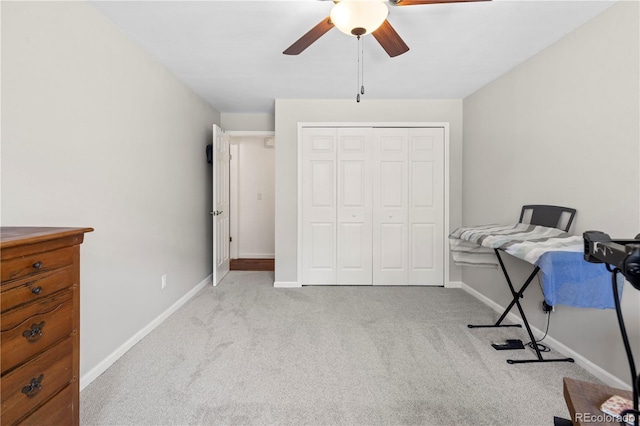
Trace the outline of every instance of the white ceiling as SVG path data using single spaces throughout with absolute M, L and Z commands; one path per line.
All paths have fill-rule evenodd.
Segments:
M 357 88 L 357 40 L 334 28 L 298 56 L 285 56 L 281 52 L 329 14 L 333 3 L 329 1 L 307 0 L 270 1 L 213 0 L 209 1 L 92 1 L 93 5 L 110 18 L 129 36 L 220 112 L 273 112 L 275 99 L 355 99 Z M 489 2 L 390 7 L 389 21 L 412 50 L 400 56 L 391 59 L 370 35 L 364 37 L 364 78 L 366 93 L 363 99 L 461 99 L 503 74 L 612 5 L 615 1 L 521 1 L 496 0 Z

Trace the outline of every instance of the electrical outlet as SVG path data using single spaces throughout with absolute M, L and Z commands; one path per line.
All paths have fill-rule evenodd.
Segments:
M 542 311 L 546 313 L 555 311 L 554 310 L 554 306 L 548 305 L 543 299 L 542 304 Z
M 163 274 L 161 278 L 161 288 L 163 291 L 166 287 L 167 283 L 167 274 Z

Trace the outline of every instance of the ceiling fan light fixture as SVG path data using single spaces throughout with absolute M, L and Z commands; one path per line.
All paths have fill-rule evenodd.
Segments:
M 342 0 L 334 5 L 330 13 L 331 22 L 341 31 L 347 35 L 358 36 L 374 32 L 386 20 L 389 13 L 388 8 L 384 2 L 380 0 Z

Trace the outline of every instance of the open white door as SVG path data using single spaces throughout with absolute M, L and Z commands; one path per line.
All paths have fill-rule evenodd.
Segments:
M 212 149 L 213 179 L 212 185 L 213 189 L 213 208 L 212 212 L 213 226 L 213 285 L 217 285 L 229 271 L 229 230 L 230 226 L 229 221 L 229 138 L 219 126 L 213 125 L 213 145 Z

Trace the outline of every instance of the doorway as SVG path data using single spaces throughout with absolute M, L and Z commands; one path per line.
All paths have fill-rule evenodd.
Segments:
M 230 208 L 230 270 L 274 271 L 275 245 L 275 141 L 274 132 L 238 132 L 230 131 Z

